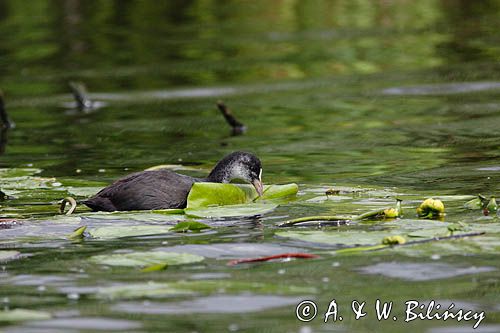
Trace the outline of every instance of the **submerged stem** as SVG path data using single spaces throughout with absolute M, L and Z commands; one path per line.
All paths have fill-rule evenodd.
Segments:
M 299 223 L 311 221 L 339 221 L 340 223 L 344 223 L 346 224 L 354 218 L 347 216 L 342 216 L 330 215 L 328 216 L 309 216 L 295 219 L 284 222 L 278 225 L 278 227 L 287 227 L 292 226 Z
M 76 200 L 74 198 L 70 197 L 67 197 L 60 201 L 60 213 L 63 214 L 67 203 L 70 203 L 71 207 L 70 208 L 66 213 L 66 215 L 70 215 L 76 210 L 77 204 Z

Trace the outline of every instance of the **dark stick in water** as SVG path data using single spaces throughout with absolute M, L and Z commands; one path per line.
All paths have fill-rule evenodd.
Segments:
M 77 104 L 77 108 L 81 111 L 82 110 L 89 109 L 93 108 L 94 103 L 93 102 L 88 96 L 86 88 L 84 84 L 80 82 L 74 82 L 72 81 L 68 83 L 68 84 L 72 92 L 74 98 Z
M 10 121 L 6 111 L 5 108 L 3 92 L 0 89 L 0 118 L 2 122 L 4 128 L 9 128 L 14 127 L 13 124 L 14 126 L 13 122 Z
M 246 126 L 242 123 L 237 120 L 230 110 L 222 101 L 218 101 L 217 106 L 220 111 L 223 115 L 226 121 L 232 128 L 232 134 L 234 135 L 238 135 L 243 134 L 246 130 Z

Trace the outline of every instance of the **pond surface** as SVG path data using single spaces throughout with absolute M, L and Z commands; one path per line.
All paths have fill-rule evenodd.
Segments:
M 133 332 L 282 332 L 371 331 L 469 332 L 478 320 L 414 320 L 405 324 L 406 301 L 439 302 L 442 312 L 450 307 L 486 313 L 476 332 L 500 331 L 499 214 L 465 209 L 464 203 L 480 193 L 488 197 L 500 195 L 500 63 L 500 1 L 262 1 L 240 2 L 198 1 L 12 1 L 0 1 L 0 87 L 15 128 L 2 131 L 0 187 L 10 198 L 1 202 L 0 247 L 0 329 L 4 332 L 83 332 L 111 330 Z M 239 149 L 254 152 L 262 160 L 264 184 L 299 184 L 297 198 L 280 199 L 273 211 L 251 217 L 195 218 L 213 227 L 199 232 L 177 233 L 167 230 L 186 216 L 154 213 L 91 214 L 81 206 L 70 218 L 58 214 L 57 201 L 69 195 L 84 199 L 122 175 L 165 163 L 183 173 L 204 177 L 223 155 Z M 353 215 L 394 205 L 396 196 L 403 199 L 404 217 L 396 220 L 370 220 L 338 226 L 278 228 L 278 223 L 308 215 Z M 386 235 L 401 234 L 411 240 L 446 235 L 459 224 L 462 232 L 486 233 L 478 236 L 361 251 L 357 246 L 377 246 Z M 116 254 L 128 261 L 135 252 L 151 258 L 179 252 L 164 270 L 143 271 L 144 265 L 114 265 L 100 260 Z M 100 108 L 78 112 L 73 106 L 68 81 L 83 81 Z M 417 219 L 415 208 L 429 196 L 438 197 L 445 203 L 446 215 L 441 222 Z M 234 137 L 214 104 L 221 98 L 248 128 L 246 134 Z M 315 254 L 320 258 L 228 265 L 229 260 L 277 255 L 292 252 Z M 296 306 L 306 298 L 318 304 L 318 317 L 303 323 L 296 318 Z M 380 321 L 376 319 L 375 300 L 394 303 L 390 318 Z M 335 298 L 342 321 L 324 323 L 324 313 Z M 350 304 L 366 301 L 366 316 L 356 320 Z M 88 227 L 83 240 L 68 240 L 68 235 L 79 226 Z M 325 191 L 338 188 L 341 193 L 325 196 Z M 356 251 L 336 252 L 347 247 Z

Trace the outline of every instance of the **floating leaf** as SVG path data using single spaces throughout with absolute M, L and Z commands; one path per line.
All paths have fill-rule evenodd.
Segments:
M 433 228 L 417 230 L 412 232 L 407 235 L 410 237 L 433 238 L 438 237 L 444 237 L 450 234 L 450 233 L 447 227 L 443 227 L 439 228 L 440 227 L 436 228 Z
M 41 173 L 42 171 L 41 169 L 33 168 L 0 168 L 0 177 L 3 178 L 7 178 L 22 177 L 31 176 L 35 174 Z
M 369 231 L 371 232 L 359 231 L 352 231 L 289 231 L 277 232 L 275 236 L 290 238 L 302 241 L 327 244 L 332 245 L 345 245 L 349 246 L 362 245 L 371 245 L 380 244 L 383 238 L 387 236 L 391 232 Z
M 201 208 L 211 206 L 242 204 L 248 202 L 252 192 L 246 192 L 241 188 L 233 184 L 209 183 L 195 183 L 188 194 L 187 201 L 187 208 L 190 209 Z
M 203 223 L 195 221 L 185 221 L 177 223 L 170 231 L 179 232 L 195 231 L 199 231 L 205 229 L 211 228 L 211 227 Z
M 257 198 L 259 200 L 267 200 L 280 198 L 297 195 L 298 189 L 298 185 L 294 183 L 290 184 L 282 185 L 265 185 L 264 187 L 263 194 L 262 196 Z
M 488 203 L 487 198 L 480 194 L 479 193 L 478 197 L 468 201 L 464 204 L 464 207 L 468 209 L 475 210 L 483 209 L 487 204 Z
M 230 217 L 247 216 L 253 216 L 262 215 L 272 211 L 278 206 L 277 204 L 267 203 L 262 203 L 261 202 L 257 203 L 236 205 L 219 206 L 197 209 L 190 209 L 192 208 L 185 209 L 186 214 L 193 217 L 210 218 Z
M 88 232 L 92 237 L 97 238 L 108 239 L 113 238 L 128 237 L 141 236 L 163 234 L 169 232 L 174 227 L 170 226 L 148 225 L 131 225 L 127 226 L 107 226 L 89 229 Z
M 78 239 L 82 239 L 84 237 L 84 233 L 87 227 L 85 226 L 81 226 L 72 232 L 68 237 L 68 239 L 74 240 Z
M 94 195 L 102 189 L 102 187 L 66 187 L 67 191 L 71 194 L 76 196 L 89 197 Z
M 250 282 L 229 280 L 199 280 L 195 281 L 187 281 L 165 282 L 161 283 L 153 282 L 130 284 L 118 286 L 102 287 L 98 289 L 98 297 L 105 298 L 120 299 L 143 298 L 154 298 L 170 296 L 202 294 L 211 294 L 222 289 L 227 293 L 236 293 L 247 292 L 263 294 L 315 294 L 317 291 L 314 286 L 296 286 L 289 284 L 279 283 Z
M 15 309 L 8 311 L 0 311 L 0 322 L 9 322 L 42 320 L 50 319 L 52 316 L 50 313 L 42 311 L 38 311 L 26 309 Z
M 99 264 L 114 266 L 148 266 L 158 264 L 177 265 L 193 263 L 203 261 L 204 257 L 198 255 L 183 253 L 156 251 L 151 252 L 136 252 L 120 254 L 100 255 L 94 256 L 90 258 L 90 261 Z
M 141 268 L 141 272 L 148 272 L 161 271 L 167 269 L 168 265 L 169 264 L 163 263 L 159 263 L 161 264 L 156 264 L 148 266 L 142 269 Z
M 210 183 L 195 183 L 192 188 L 188 196 L 187 203 L 187 208 L 190 209 L 213 206 L 230 205 L 236 205 L 250 202 L 258 198 L 258 196 L 253 186 L 244 184 L 232 184 Z M 268 185 L 264 186 L 264 195 L 258 199 L 261 200 L 267 200 L 281 198 L 297 194 L 298 186 L 295 184 L 288 184 L 286 185 Z
M 152 213 L 159 214 L 171 215 L 174 214 L 184 214 L 184 209 L 162 209 L 158 210 L 152 210 Z

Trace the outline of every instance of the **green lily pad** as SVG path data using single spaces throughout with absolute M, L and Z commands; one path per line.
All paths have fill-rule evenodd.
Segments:
M 253 186 L 244 184 L 232 184 L 210 183 L 195 183 L 190 192 L 187 199 L 187 209 L 194 209 L 212 206 L 233 205 L 248 203 L 258 198 L 258 196 Z M 295 184 L 288 184 L 286 185 L 268 185 L 264 186 L 264 195 L 258 199 L 261 200 L 267 200 L 286 197 L 297 194 L 298 186 Z
M 185 221 L 177 223 L 171 230 L 171 231 L 180 232 L 194 231 L 198 231 L 211 228 L 211 227 L 203 223 L 195 221 Z
M 184 214 L 184 209 L 162 209 L 158 210 L 152 210 L 152 213 L 159 214 L 171 215 L 174 214 Z
M 298 189 L 298 185 L 294 183 L 290 184 L 280 185 L 265 185 L 263 191 L 263 195 L 256 199 L 261 200 L 267 200 L 280 198 L 297 195 Z M 251 185 L 245 185 L 250 186 Z
M 12 250 L 7 250 L 3 251 L 0 251 L 0 262 L 10 260 L 17 258 L 20 254 L 20 252 Z
M 381 243 L 385 236 L 400 234 L 387 231 L 350 231 L 284 231 L 275 233 L 276 236 L 290 238 L 302 241 L 332 245 L 361 246 L 382 244 Z
M 450 231 L 445 227 L 443 228 L 433 228 L 417 230 L 409 233 L 408 236 L 411 237 L 431 238 L 438 237 L 444 237 L 450 235 Z
M 258 203 L 235 205 L 219 206 L 195 209 L 190 209 L 192 208 L 185 209 L 186 214 L 190 216 L 204 218 L 215 218 L 228 217 L 249 216 L 253 216 L 262 215 L 270 212 L 275 209 L 279 205 L 270 203 L 262 203 Z
M 94 195 L 102 189 L 102 187 L 90 187 L 86 186 L 88 187 L 68 187 L 66 188 L 69 193 L 75 196 L 89 197 Z
M 233 205 L 246 203 L 252 192 L 246 191 L 242 188 L 236 185 L 231 184 L 211 183 L 195 183 L 188 194 L 187 203 L 187 208 L 191 209 L 212 206 L 229 205 Z
M 99 264 L 114 266 L 137 266 L 141 267 L 159 264 L 175 265 L 188 264 L 203 261 L 204 257 L 197 255 L 185 253 L 155 251 L 150 252 L 136 252 L 120 254 L 100 255 L 94 256 L 90 258 L 90 261 Z
M 288 284 L 278 283 L 251 282 L 228 280 L 197 280 L 195 281 L 182 281 L 159 283 L 153 282 L 130 284 L 118 286 L 104 287 L 98 289 L 97 296 L 103 298 L 121 299 L 144 298 L 153 298 L 184 295 L 205 294 L 211 294 L 222 289 L 227 293 L 235 293 L 248 292 L 266 294 L 315 294 L 318 290 L 312 286 L 296 286 Z
M 161 234 L 169 232 L 174 227 L 172 226 L 146 225 L 133 225 L 131 226 L 106 226 L 95 228 L 88 230 L 88 232 L 91 236 L 95 238 L 108 239 L 126 237 L 153 235 Z
M 81 226 L 75 230 L 70 234 L 68 235 L 68 239 L 75 240 L 83 239 L 84 237 L 84 233 L 87 227 L 85 226 Z
M 458 255 L 463 256 L 469 256 L 472 254 L 478 254 L 482 255 L 487 254 L 492 254 L 496 255 L 500 250 L 500 237 L 494 236 L 481 235 L 481 236 L 457 239 L 452 239 L 444 241 L 433 242 L 429 242 L 421 244 L 417 244 L 392 248 L 391 251 L 413 257 L 429 257 L 436 254 L 440 256 Z
M 30 190 L 42 188 L 47 189 L 54 189 L 62 190 L 61 184 L 54 178 L 49 178 L 30 176 L 19 176 L 21 177 L 2 178 L 1 185 L 2 189 L 19 190 L 23 189 Z
M 12 322 L 38 320 L 44 320 L 52 318 L 51 314 L 47 312 L 24 309 L 16 309 L 8 311 L 0 311 L 0 322 Z
M 42 172 L 42 170 L 37 168 L 0 168 L 0 177 L 3 178 L 24 177 L 33 175 Z

